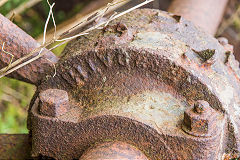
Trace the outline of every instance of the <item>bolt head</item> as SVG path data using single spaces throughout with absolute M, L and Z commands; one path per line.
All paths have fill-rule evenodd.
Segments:
M 211 132 L 217 127 L 215 126 L 217 119 L 217 113 L 214 109 L 209 106 L 208 102 L 201 100 L 199 101 L 198 101 L 191 107 L 187 109 L 184 113 L 184 117 L 182 129 L 189 134 L 197 136 L 207 136 L 213 133 Z
M 205 118 L 201 118 L 201 116 L 194 113 L 193 115 L 192 112 L 185 112 L 184 115 L 184 125 L 185 125 L 184 127 L 189 131 L 193 133 L 200 134 L 206 134 L 208 133 L 209 125 L 209 120 Z
M 203 100 L 198 100 L 194 105 L 194 111 L 197 113 L 201 114 L 206 111 L 206 110 L 210 108 L 209 103 Z
M 56 117 L 60 116 L 66 113 L 70 108 L 69 104 L 69 100 L 67 92 L 63 90 L 55 89 L 50 89 L 40 92 L 39 96 L 40 100 L 40 104 L 39 109 L 40 114 L 47 116 Z

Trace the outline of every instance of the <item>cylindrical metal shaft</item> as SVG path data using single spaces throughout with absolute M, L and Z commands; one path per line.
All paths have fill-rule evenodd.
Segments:
M 85 152 L 83 156 L 79 159 L 82 160 L 123 160 L 148 160 L 148 158 L 139 150 L 133 146 L 129 144 L 117 141 L 118 142 L 106 142 L 102 144 L 96 146 L 96 147 L 89 150 Z
M 227 4 L 228 0 L 174 0 L 170 6 L 168 10 L 168 11 L 173 13 L 179 15 L 183 16 L 186 19 L 192 21 L 195 25 L 200 27 L 206 31 L 207 32 L 213 35 L 216 33 L 217 28 L 221 21 L 225 8 Z
M 34 39 L 6 18 L 0 14 L 0 64 L 0 68 L 6 67 L 11 62 L 12 56 L 13 54 L 13 61 L 14 61 L 30 53 L 31 51 L 40 46 Z M 44 56 L 33 62 L 21 68 L 9 75 L 7 76 L 30 83 L 35 84 L 37 84 L 47 72 L 51 69 L 52 69 L 54 63 L 56 63 L 58 59 L 52 52 L 48 51 L 47 52 Z

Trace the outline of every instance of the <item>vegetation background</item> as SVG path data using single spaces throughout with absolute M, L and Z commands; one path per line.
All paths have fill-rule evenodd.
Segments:
M 27 133 L 26 122 L 28 105 L 35 91 L 35 86 L 23 82 L 8 78 L 4 77 L 5 78 L 0 79 L 0 133 Z M 21 6 L 30 1 L 36 1 L 36 3 L 33 7 L 27 8 L 22 12 L 14 17 L 13 22 L 33 37 L 37 39 L 43 32 L 44 25 L 49 11 L 49 7 L 47 4 L 46 0 L 43 0 L 39 2 L 36 0 L 8 0 L 4 5 L 0 6 L 0 13 L 5 16 L 6 16 L 13 10 Z M 64 0 L 57 0 L 54 9 L 54 16 L 57 24 L 59 24 L 66 20 L 70 18 L 81 10 L 85 6 L 89 3 L 87 0 L 68 0 L 68 3 Z M 61 49 L 54 50 L 55 54 L 59 55 L 63 49 L 59 48 Z M 52 24 L 50 24 L 49 28 L 51 28 Z
M 12 79 L 6 78 L 2 78 L 0 81 L 0 133 L 27 133 L 26 122 L 28 105 L 35 91 L 35 87 L 29 84 Z M 33 37 L 39 40 L 39 37 L 42 33 L 49 9 L 46 0 L 0 0 L 1 5 L 1 2 L 6 1 L 2 6 L 0 5 L 0 13 L 6 16 L 11 17 L 10 13 L 15 9 L 29 2 L 36 2 L 36 4 L 30 7 L 25 7 L 22 12 L 14 16 L 13 22 Z M 240 0 L 229 0 L 229 3 L 226 9 L 223 21 L 218 30 L 217 36 L 224 36 L 228 38 L 230 44 L 234 44 L 235 48 L 235 52 L 237 56 L 238 60 L 240 60 L 240 7 Z M 96 1 L 102 3 L 107 0 L 57 0 L 54 9 L 54 16 L 57 24 L 64 22 L 78 13 L 79 13 L 88 6 L 90 2 Z M 166 9 L 168 4 L 170 4 L 171 0 L 159 0 L 159 6 L 153 8 Z M 59 56 L 64 46 L 59 49 L 53 51 Z M 51 23 L 49 27 L 51 29 Z M 53 1 L 50 0 L 51 4 Z M 136 1 L 138 0 L 131 0 Z

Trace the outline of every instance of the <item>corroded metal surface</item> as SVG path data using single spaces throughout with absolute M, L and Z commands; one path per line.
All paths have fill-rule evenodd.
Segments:
M 66 113 L 69 109 L 69 100 L 67 92 L 62 90 L 54 89 L 48 89 L 48 90 L 41 92 L 39 96 L 40 98 L 39 112 L 43 115 L 53 117 L 57 117 L 62 115 Z
M 102 144 L 98 144 L 94 147 L 93 147 L 84 153 L 82 157 L 78 160 L 111 160 L 109 159 L 116 160 L 148 160 L 146 156 L 143 153 L 133 146 L 122 142 L 106 142 Z
M 228 0 L 173 0 L 173 1 L 168 10 L 168 11 L 178 15 L 180 15 L 194 23 L 196 26 L 200 26 L 205 31 L 213 35 L 215 34 L 220 23 L 222 19 Z
M 31 159 L 30 155 L 31 150 L 31 146 L 29 140 L 29 136 L 26 134 L 18 134 L 14 135 L 14 134 L 9 135 L 5 134 L 0 135 L 0 159 L 3 160 L 8 160 L 6 159 L 13 160 L 17 160 L 15 159 L 22 160 Z
M 184 113 L 184 118 L 182 128 L 186 133 L 196 136 L 201 137 L 210 137 L 221 131 L 218 130 L 221 129 L 221 125 L 222 125 L 219 120 L 221 118 L 215 110 L 211 108 L 207 102 L 201 100 L 194 104 L 194 107 L 188 108 Z
M 0 14 L 0 48 L 0 68 L 6 67 L 10 63 L 11 57 L 10 55 L 3 52 L 2 50 L 2 46 L 5 41 L 4 50 L 14 55 L 13 61 L 14 61 L 30 53 L 31 51 L 40 46 L 34 39 L 23 31 L 10 21 L 6 18 L 4 17 Z M 30 83 L 34 84 L 38 84 L 40 80 L 44 78 L 47 74 L 49 71 L 53 70 L 53 64 L 57 62 L 58 58 L 51 52 L 44 49 L 43 53 L 44 52 L 47 52 L 44 56 L 37 60 L 19 69 L 13 73 L 9 75 L 10 77 Z
M 240 129 L 239 117 L 240 93 L 240 71 L 232 53 L 227 50 L 225 45 L 219 43 L 216 39 L 194 27 L 191 23 L 178 16 L 155 10 L 143 9 L 145 10 L 136 10 L 114 21 L 104 28 L 92 31 L 89 35 L 81 37 L 68 44 L 63 56 L 57 64 L 57 73 L 55 77 L 46 79 L 39 86 L 30 106 L 29 119 L 29 128 L 32 134 L 32 152 L 34 156 L 42 155 L 60 159 L 79 159 L 86 149 L 97 143 L 108 141 L 121 141 L 134 145 L 150 159 L 154 160 L 161 159 L 220 159 L 226 155 L 231 154 L 238 155 L 240 148 L 240 138 L 238 133 Z M 69 110 L 61 116 L 55 117 L 45 116 L 39 112 L 41 94 L 48 89 L 59 89 L 67 91 L 69 98 Z M 192 125 L 195 131 L 201 134 L 197 134 L 181 129 L 185 122 L 189 126 L 188 120 L 184 121 L 184 112 L 197 123 L 203 121 L 198 121 L 191 108 L 198 100 L 202 100 L 208 104 L 207 108 L 212 113 L 216 114 L 216 119 L 210 119 L 202 112 L 205 126 L 208 126 L 208 133 L 201 129 L 202 125 Z M 193 109 L 201 113 L 201 107 Z

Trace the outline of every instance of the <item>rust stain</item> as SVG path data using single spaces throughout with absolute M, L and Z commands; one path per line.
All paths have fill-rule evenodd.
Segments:
M 28 118 L 30 133 L 32 133 L 32 152 L 33 156 L 43 155 L 57 159 L 78 159 L 96 144 L 105 144 L 106 141 L 127 143 L 134 146 L 150 159 L 154 160 L 163 159 L 219 159 L 224 151 L 239 154 L 240 142 L 240 137 L 236 134 L 240 127 L 239 120 L 240 85 L 237 78 L 239 70 L 231 54 L 226 65 L 225 63 L 225 48 L 213 37 L 201 31 L 188 21 L 183 18 L 177 23 L 178 17 L 173 18 L 171 14 L 155 10 L 144 9 L 134 11 L 113 21 L 103 29 L 93 31 L 87 35 L 70 42 L 64 51 L 63 55 L 57 63 L 57 73 L 55 77 L 43 78 L 31 103 Z M 131 150 L 132 154 L 136 151 Z
M 110 159 L 119 160 L 148 160 L 148 158 L 139 150 L 133 146 L 126 143 L 120 142 L 104 142 L 106 143 L 95 145 L 97 146 L 93 147 L 84 153 L 82 157 L 78 160 L 106 160 Z
M 21 58 L 25 55 L 29 54 L 31 51 L 40 46 L 32 37 L 27 34 L 14 24 L 6 18 L 0 14 L 0 42 L 1 48 L 0 46 L 1 49 L 4 42 L 5 42 L 4 50 L 14 55 L 14 57 L 13 61 L 14 61 Z M 53 71 L 53 69 L 52 65 L 56 63 L 58 59 L 54 54 L 46 49 L 42 51 L 47 53 L 44 56 L 33 62 L 17 70 L 13 73 L 9 75 L 8 76 L 16 79 L 37 85 L 47 74 L 51 74 L 49 72 Z M 6 67 L 10 62 L 11 56 L 7 54 L 5 54 L 0 48 L 0 68 Z M 35 53 L 35 55 L 33 56 L 35 56 L 39 53 Z M 50 60 L 51 62 L 48 61 Z

